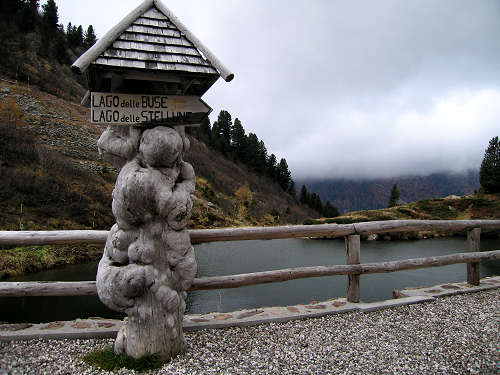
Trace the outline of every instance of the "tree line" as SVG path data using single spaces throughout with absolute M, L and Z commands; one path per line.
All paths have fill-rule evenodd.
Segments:
M 247 134 L 240 120 L 236 117 L 233 122 L 231 114 L 225 110 L 221 110 L 217 119 L 212 126 L 208 118 L 203 121 L 200 127 L 197 128 L 194 135 L 200 140 L 225 156 L 233 160 L 241 163 L 245 165 L 251 170 L 257 173 L 266 175 L 276 182 L 287 193 L 297 200 L 297 194 L 295 184 L 285 158 L 281 158 L 279 162 L 274 153 L 269 154 L 265 143 L 254 133 Z M 332 205 L 329 201 L 323 204 L 320 198 L 317 194 L 313 193 L 309 195 L 305 186 L 302 186 L 302 192 L 305 188 L 306 193 L 303 198 L 302 193 L 299 202 L 312 208 L 325 217 L 333 217 L 339 215 L 338 209 Z
M 323 216 L 329 218 L 339 216 L 339 212 L 338 208 L 332 205 L 330 201 L 328 201 L 324 204 L 323 204 L 319 195 L 313 192 L 313 193 L 308 192 L 306 187 L 307 186 L 303 185 L 300 193 L 299 202 L 308 206 L 315 210 Z
M 231 114 L 225 110 L 219 112 L 218 119 L 211 125 L 208 118 L 202 122 L 201 126 L 196 129 L 196 137 L 217 151 L 229 158 L 245 165 L 252 171 L 269 176 L 273 181 L 277 182 L 282 189 L 293 196 L 296 197 L 295 185 L 290 172 L 285 158 L 282 158 L 278 163 L 277 158 L 273 153 L 269 155 L 264 142 L 254 133 L 250 133 L 247 135 L 240 120 L 236 117 L 233 123 Z
M 40 36 L 40 47 L 39 52 L 42 56 L 55 58 L 62 64 L 70 63 L 72 58 L 68 53 L 68 49 L 74 49 L 78 55 L 93 45 L 97 39 L 92 25 L 89 25 L 84 33 L 82 25 L 76 26 L 69 23 L 66 29 L 59 22 L 58 8 L 56 4 L 55 0 L 49 0 L 40 7 L 39 0 L 2 0 L 0 3 L 0 21 L 5 24 L 6 23 L 14 24 L 22 33 L 38 33 Z

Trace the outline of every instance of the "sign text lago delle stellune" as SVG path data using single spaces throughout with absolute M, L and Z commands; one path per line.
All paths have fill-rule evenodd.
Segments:
M 209 114 L 212 109 L 198 97 L 194 96 L 162 95 L 138 95 L 116 94 L 93 92 L 91 95 L 91 122 L 97 124 L 129 125 L 156 122 L 163 122 L 188 123 L 194 119 L 198 119 Z

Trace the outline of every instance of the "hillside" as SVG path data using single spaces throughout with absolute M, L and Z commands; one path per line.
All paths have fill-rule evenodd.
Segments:
M 392 187 L 397 183 L 400 193 L 400 197 L 403 202 L 414 202 L 419 200 L 456 195 L 462 196 L 470 194 L 479 188 L 479 180 L 478 171 L 469 171 L 463 174 L 437 173 L 425 176 L 406 176 L 394 178 L 362 180 L 334 179 L 328 179 L 317 181 L 299 181 L 298 186 L 305 184 L 308 190 L 317 193 L 324 202 L 328 200 L 343 212 L 376 209 L 387 207 Z
M 108 230 L 114 222 L 111 211 L 111 193 L 118 172 L 99 159 L 96 143 L 102 130 L 88 122 L 88 109 L 78 104 L 42 91 L 36 87 L 0 77 L 0 180 L 8 183 L 0 183 L 0 230 L 62 230 L 85 229 Z M 265 176 L 248 171 L 246 166 L 232 162 L 191 136 L 191 149 L 185 159 L 193 164 L 197 175 L 197 183 L 193 213 L 189 228 L 196 228 L 291 224 L 300 223 L 308 217 L 318 217 L 314 210 L 300 205 L 275 182 Z M 30 257 L 26 256 L 26 248 L 2 250 L 0 260 L 0 277 L 38 270 L 61 264 L 85 261 L 99 257 L 103 249 L 93 246 L 46 246 L 30 248 Z
M 0 224 L 3 229 L 11 230 L 20 229 L 20 208 L 22 203 L 22 228 L 26 230 L 47 229 L 108 229 L 113 221 L 110 210 L 111 193 L 117 172 L 99 158 L 96 143 L 102 130 L 88 122 L 88 109 L 79 105 L 24 85 L 0 81 L 1 130 L 10 137 L 5 136 L 0 164 L 0 171 L 12 181 L 8 190 L 3 190 L 6 198 L 1 203 L 4 215 L 0 215 Z M 195 205 L 191 228 L 249 225 L 270 225 L 300 222 L 306 218 L 314 216 L 314 212 L 299 205 L 274 182 L 264 176 L 249 172 L 244 166 L 236 164 L 217 153 L 198 140 L 191 138 L 192 147 L 186 158 L 195 168 L 198 178 Z M 18 155 L 15 150 L 19 148 L 16 144 L 21 140 L 31 145 L 31 155 Z M 68 193 L 73 198 L 54 197 L 43 187 L 45 183 L 58 185 L 53 191 L 62 194 Z M 39 220 L 43 217 L 51 220 Z

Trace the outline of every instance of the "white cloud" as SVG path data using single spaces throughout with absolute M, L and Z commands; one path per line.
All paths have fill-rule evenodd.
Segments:
M 419 174 L 446 171 L 461 171 L 479 167 L 489 139 L 500 132 L 500 90 L 492 89 L 476 91 L 465 90 L 449 92 L 444 96 L 436 99 L 426 111 L 407 110 L 403 104 L 400 108 L 394 108 L 390 104 L 396 101 L 388 99 L 387 103 L 378 103 L 381 107 L 359 111 L 356 107 L 344 109 L 331 119 L 331 125 L 322 127 L 320 131 L 297 140 L 292 147 L 294 151 L 290 157 L 289 164 L 294 166 L 295 175 L 301 178 L 316 177 L 321 174 L 331 177 L 390 177 L 408 174 Z
M 500 1 L 426 0 L 415 2 L 396 0 L 363 1 L 233 0 L 163 0 L 167 5 L 236 75 L 231 84 L 219 80 L 203 98 L 214 108 L 213 119 L 222 108 L 240 119 L 247 132 L 254 132 L 265 142 L 269 151 L 286 158 L 296 178 L 313 177 L 393 176 L 399 174 L 429 173 L 440 170 L 457 170 L 478 167 L 488 140 L 499 133 L 500 53 L 498 38 L 500 34 Z M 61 22 L 85 25 L 94 24 L 99 37 L 139 4 L 137 0 L 80 1 L 57 0 Z

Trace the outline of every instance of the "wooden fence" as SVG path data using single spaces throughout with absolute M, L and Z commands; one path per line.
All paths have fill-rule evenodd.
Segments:
M 473 285 L 479 285 L 479 265 L 481 261 L 500 259 L 500 250 L 480 252 L 480 236 L 481 230 L 495 231 L 500 230 L 500 220 L 394 220 L 351 224 L 336 224 L 238 228 L 189 230 L 192 243 L 223 241 L 316 237 L 328 237 L 332 238 L 345 237 L 346 249 L 346 265 L 302 267 L 234 275 L 196 278 L 190 290 L 234 288 L 243 286 L 284 281 L 301 278 L 340 275 L 347 275 L 347 301 L 359 303 L 361 274 L 382 273 L 413 269 L 442 266 L 460 263 L 467 263 L 467 282 Z M 467 252 L 449 255 L 383 262 L 360 264 L 360 236 L 376 233 L 412 232 L 410 231 L 467 231 Z M 30 245 L 87 243 L 104 245 L 108 231 L 0 231 L 0 245 Z M 97 294 L 94 280 L 85 282 L 0 282 L 0 297 L 43 296 L 62 296 L 93 295 Z

